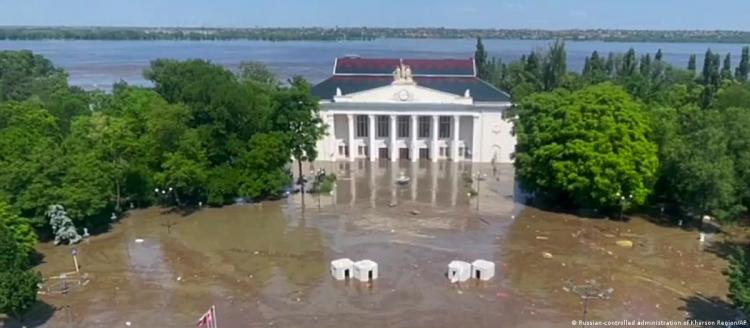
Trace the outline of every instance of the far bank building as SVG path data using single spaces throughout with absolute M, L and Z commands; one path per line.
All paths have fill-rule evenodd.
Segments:
M 325 161 L 342 161 L 360 159 L 376 160 L 380 159 L 416 161 L 420 159 L 435 161 L 441 160 L 507 163 L 512 162 L 516 142 L 512 130 L 512 123 L 507 113 L 511 105 L 509 95 L 478 78 L 474 59 L 371 59 L 356 57 L 336 58 L 333 70 L 333 76 L 313 87 L 313 94 L 320 98 L 320 115 L 328 127 L 328 135 L 318 142 L 319 159 Z

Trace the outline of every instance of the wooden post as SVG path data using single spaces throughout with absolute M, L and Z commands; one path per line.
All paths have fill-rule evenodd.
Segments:
M 71 251 L 73 257 L 75 268 L 76 273 L 80 275 L 79 266 L 78 267 L 77 256 L 77 249 L 75 248 L 74 247 Z

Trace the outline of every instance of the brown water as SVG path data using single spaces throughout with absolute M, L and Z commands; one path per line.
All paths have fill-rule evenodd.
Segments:
M 611 300 L 591 302 L 589 319 L 681 319 L 730 313 L 723 304 L 728 289 L 720 272 L 726 263 L 718 256 L 699 248 L 695 233 L 636 219 L 627 223 L 584 219 L 526 208 L 515 202 L 512 166 L 500 166 L 495 178 L 491 167 L 435 163 L 356 163 L 317 163 L 340 177 L 333 195 L 306 196 L 304 208 L 298 195 L 282 201 L 204 209 L 184 216 L 157 208 L 134 211 L 111 230 L 77 246 L 81 270 L 90 276 L 90 283 L 65 295 L 44 295 L 40 299 L 50 306 L 37 306 L 27 325 L 50 327 L 125 327 L 129 320 L 132 327 L 191 327 L 202 313 L 216 304 L 220 327 L 569 327 L 571 319 L 581 319 L 581 302 L 562 288 L 567 280 L 579 283 L 594 278 L 603 286 L 615 288 Z M 334 281 L 328 274 L 329 261 L 342 257 L 373 260 L 379 263 L 380 277 L 372 284 Z M 498 275 L 490 282 L 451 285 L 444 276 L 449 261 L 458 259 L 470 262 L 479 258 L 496 261 Z M 44 244 L 39 247 L 46 261 L 38 267 L 46 277 L 73 270 L 69 247 Z M 465 170 L 482 171 L 488 177 L 479 184 L 480 197 L 469 198 L 460 174 Z M 401 171 L 412 179 L 408 186 L 398 187 L 395 182 Z M 622 238 L 636 242 L 632 249 L 613 244 Z M 543 258 L 542 252 L 551 252 L 553 258 Z

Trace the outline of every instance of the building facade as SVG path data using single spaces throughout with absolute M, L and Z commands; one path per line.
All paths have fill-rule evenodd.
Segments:
M 352 160 L 360 158 L 416 161 L 420 159 L 502 163 L 511 162 L 515 146 L 511 120 L 506 116 L 511 104 L 509 96 L 476 76 L 474 59 L 409 60 L 405 59 L 368 59 L 356 57 L 336 58 L 332 77 L 313 87 L 312 93 L 320 99 L 320 115 L 328 127 L 327 135 L 318 143 L 318 159 L 325 161 Z

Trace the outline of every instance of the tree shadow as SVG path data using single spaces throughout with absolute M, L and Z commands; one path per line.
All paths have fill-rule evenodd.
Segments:
M 173 206 L 169 207 L 165 207 L 160 213 L 161 215 L 172 214 L 177 214 L 183 217 L 185 217 L 189 216 L 193 214 L 201 209 L 201 207 L 197 206 L 184 206 L 180 207 L 176 206 Z
M 12 318 L 6 318 L 2 319 L 2 327 L 9 328 L 19 328 L 24 327 L 29 328 L 40 327 L 44 325 L 52 318 L 56 311 L 63 309 L 57 308 L 39 299 L 36 304 L 25 314 L 23 320 L 19 320 Z
M 678 309 L 687 312 L 687 319 L 699 321 L 715 321 L 719 320 L 726 321 L 736 321 L 740 316 L 739 312 L 729 303 L 717 297 L 708 297 L 698 294 L 693 296 L 682 298 L 685 303 L 686 304 Z M 716 327 L 716 325 L 712 325 L 706 324 L 699 327 L 707 327 L 709 326 Z
M 736 248 L 745 248 L 749 246 L 747 242 L 732 240 L 722 240 L 720 241 L 715 241 L 707 244 L 703 249 L 705 251 L 713 254 L 723 259 L 728 260 L 733 253 L 734 255 Z

